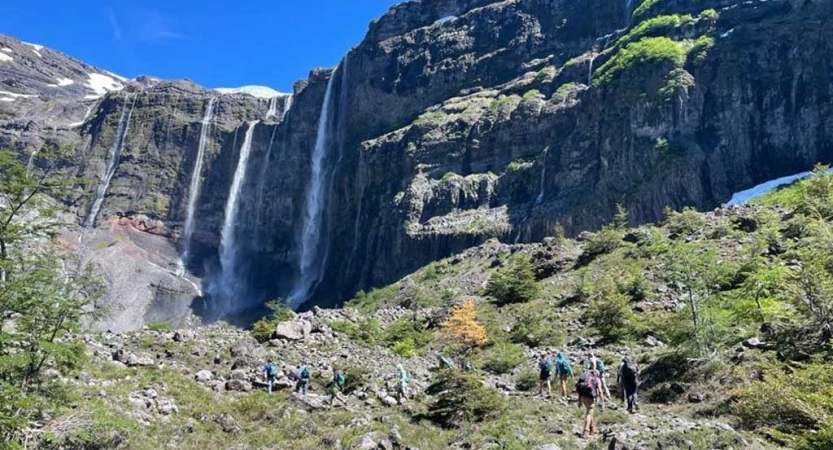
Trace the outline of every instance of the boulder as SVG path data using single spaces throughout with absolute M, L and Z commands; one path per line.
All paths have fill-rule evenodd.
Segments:
M 237 379 L 233 379 L 226 382 L 225 387 L 227 391 L 248 392 L 252 390 L 252 385 L 248 381 Z
M 561 450 L 561 448 L 559 445 L 552 443 L 554 444 L 548 444 L 536 447 L 535 450 Z
M 295 320 L 297 321 L 283 322 L 277 325 L 275 335 L 277 338 L 295 341 L 301 341 L 306 339 L 312 331 L 312 325 L 307 320 Z
M 180 343 L 192 340 L 194 339 L 195 333 L 193 330 L 177 330 L 173 336 L 173 340 Z
M 377 449 L 377 444 L 375 440 L 375 433 L 370 432 L 362 436 L 355 448 L 361 450 L 373 450 Z
M 703 394 L 699 393 L 691 393 L 688 395 L 688 399 L 689 403 L 699 403 L 703 402 L 704 398 Z
M 222 414 L 216 418 L 216 422 L 220 425 L 224 432 L 229 433 L 237 433 L 243 430 L 241 428 L 237 423 L 235 419 L 230 415 L 226 414 Z
M 151 357 L 142 355 L 128 354 L 125 359 L 124 363 L 129 367 L 143 367 L 152 366 L 155 364 L 155 360 Z
M 204 383 L 211 381 L 214 377 L 212 372 L 207 370 L 200 370 L 195 376 L 195 380 L 199 382 Z

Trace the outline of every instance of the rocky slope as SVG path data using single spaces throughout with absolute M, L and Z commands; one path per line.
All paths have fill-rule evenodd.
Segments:
M 831 160 L 831 3 L 823 0 L 649 0 L 640 5 L 627 1 L 588 0 L 430 1 L 400 4 L 371 24 L 366 38 L 348 53 L 336 71 L 317 70 L 295 86 L 291 110 L 265 119 L 269 103 L 246 95 L 220 96 L 211 129 L 188 268 L 209 292 L 222 271 L 231 272 L 245 293 L 232 300 L 239 309 L 260 304 L 265 299 L 289 295 L 305 277 L 313 280 L 314 298 L 323 305 L 348 298 L 358 289 L 387 284 L 423 265 L 494 238 L 507 242 L 537 242 L 559 225 L 571 236 L 609 221 L 618 202 L 629 208 L 632 223 L 656 221 L 666 206 L 710 209 L 729 199 L 732 193 L 764 180 L 805 170 L 817 162 Z M 175 243 L 185 221 L 189 183 L 195 163 L 203 115 L 212 92 L 184 82 L 118 81 L 125 88 L 97 100 L 81 126 L 74 126 L 91 101 L 83 84 L 94 69 L 46 49 L 42 60 L 26 45 L 4 37 L 12 61 L 0 60 L 0 91 L 14 92 L 14 102 L 0 102 L 8 118 L 1 123 L 3 142 L 29 154 L 43 142 L 69 143 L 76 151 L 70 166 L 84 177 L 70 202 L 84 222 L 106 171 L 124 107 L 133 104 L 129 129 L 97 222 L 102 225 L 122 215 L 155 222 L 157 231 Z M 236 266 L 221 268 L 219 255 L 225 208 L 246 129 L 253 119 L 252 148 L 234 229 Z M 317 182 L 323 201 L 313 244 L 303 244 L 310 190 Z M 56 113 L 47 106 L 52 95 L 73 97 Z M 313 148 L 325 136 L 320 170 L 315 169 Z M 314 262 L 312 270 L 301 270 L 305 250 Z

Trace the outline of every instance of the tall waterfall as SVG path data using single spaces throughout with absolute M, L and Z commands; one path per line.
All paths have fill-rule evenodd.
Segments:
M 248 162 L 255 128 L 259 121 L 254 121 L 249 124 L 240 152 L 239 158 L 225 208 L 225 216 L 221 234 L 220 259 L 222 272 L 220 280 L 224 305 L 228 306 L 227 301 L 232 298 L 237 290 L 237 281 L 235 272 L 237 265 L 237 255 L 238 249 L 236 243 L 235 234 L 239 209 L 239 195 L 246 178 Z M 226 312 L 225 307 L 222 312 Z
M 129 132 L 130 120 L 135 105 L 136 95 L 126 97 L 115 135 L 115 140 L 109 151 L 110 162 L 98 188 L 96 192 L 96 197 L 91 208 L 90 212 L 85 221 L 85 228 L 93 228 L 98 215 L 102 206 L 111 181 L 116 171 L 119 164 L 121 152 Z M 129 108 L 127 104 L 130 100 Z
M 180 260 L 180 271 L 184 274 L 184 267 L 189 255 L 191 239 L 194 231 L 194 216 L 197 203 L 200 193 L 204 155 L 209 133 L 211 121 L 216 103 L 216 98 L 212 97 L 207 104 L 204 116 L 201 123 L 201 129 L 197 155 L 191 179 L 189 191 L 189 197 L 187 207 L 187 212 L 182 239 L 184 243 L 184 247 L 182 256 Z
M 546 168 L 546 158 L 550 147 L 544 149 L 541 161 L 542 169 L 540 179 L 539 189 L 539 193 L 536 198 L 535 205 L 539 205 L 544 202 L 545 194 Z
M 333 92 L 338 72 L 337 67 L 330 76 L 327 87 L 319 119 L 315 146 L 311 158 L 311 181 L 306 193 L 305 210 L 302 229 L 299 242 L 300 248 L 299 267 L 300 273 L 291 295 L 291 305 L 293 310 L 304 303 L 311 293 L 311 289 L 319 279 L 321 267 L 318 263 L 319 249 L 321 242 L 322 222 L 328 176 L 326 163 L 327 157 L 327 151 L 330 146 L 333 132 L 332 119 L 335 97 Z
M 284 105 L 284 110 L 282 116 L 282 120 L 286 120 L 287 115 L 289 112 L 292 106 L 294 98 L 293 94 L 288 94 L 286 97 Z

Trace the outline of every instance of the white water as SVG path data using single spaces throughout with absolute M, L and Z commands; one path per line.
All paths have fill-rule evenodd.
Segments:
M 96 192 L 96 197 L 85 222 L 85 228 L 92 228 L 95 224 L 96 219 L 104 200 L 111 181 L 119 164 L 120 155 L 129 132 L 130 122 L 137 95 L 133 95 L 132 100 L 128 96 L 125 100 L 118 126 L 116 131 L 115 140 L 110 150 L 110 162 L 108 167 Z M 129 99 L 130 101 L 130 107 L 126 106 Z
M 83 125 L 87 120 L 90 116 L 92 112 L 94 107 L 96 106 L 98 102 L 94 101 L 87 109 L 84 116 L 81 121 L 76 123 L 72 123 L 67 126 L 70 128 L 75 128 Z
M 269 119 L 274 117 L 277 116 L 277 101 L 279 97 L 272 97 L 269 102 L 269 106 L 266 114 L 265 119 Z
M 325 172 L 325 162 L 327 150 L 330 144 L 331 118 L 331 109 L 333 105 L 333 90 L 338 68 L 330 75 L 319 119 L 316 141 L 311 160 L 311 179 L 310 186 L 306 193 L 305 211 L 300 242 L 300 251 L 299 266 L 300 274 L 291 296 L 291 305 L 294 310 L 305 302 L 310 293 L 310 289 L 318 280 L 320 267 L 314 267 L 319 253 L 319 247 L 321 239 L 321 224 L 324 207 L 325 184 L 328 178 Z
M 747 190 L 742 191 L 735 193 L 727 204 L 729 206 L 744 204 L 782 186 L 787 185 L 810 176 L 812 172 L 803 172 L 797 174 L 779 178 L 765 182 Z M 833 169 L 829 169 L 827 173 L 833 173 Z
M 284 110 L 282 116 L 282 120 L 286 120 L 287 115 L 289 112 L 292 106 L 294 98 L 293 94 L 288 94 L 286 97 L 284 105 Z
M 191 239 L 194 231 L 194 217 L 201 186 L 203 165 L 205 149 L 207 144 L 211 121 L 216 103 L 216 98 L 212 97 L 207 104 L 204 116 L 201 123 L 201 129 L 197 155 L 191 179 L 189 190 L 189 197 L 187 207 L 187 213 L 182 238 L 184 245 L 184 250 L 179 262 L 180 266 L 180 273 L 184 274 L 185 265 L 189 255 Z
M 632 10 L 632 6 L 633 0 L 626 0 L 625 13 L 625 25 L 626 27 L 630 27 L 631 23 Z
M 597 56 L 597 54 L 593 53 L 590 59 L 589 66 L 587 84 L 588 87 L 592 86 L 592 78 L 593 74 L 594 62 Z
M 220 258 L 222 273 L 220 286 L 225 296 L 223 300 L 227 302 L 235 294 L 237 281 L 235 271 L 237 263 L 237 249 L 235 237 L 235 232 L 239 207 L 239 195 L 246 178 L 248 163 L 254 130 L 259 121 L 255 121 L 250 123 L 241 148 L 238 162 L 225 208 L 225 217 L 221 235 Z
M 546 159 L 548 152 L 549 148 L 545 148 L 542 157 L 541 161 L 542 169 L 541 173 L 539 189 L 539 193 L 534 204 L 539 205 L 544 202 L 545 194 L 546 166 Z

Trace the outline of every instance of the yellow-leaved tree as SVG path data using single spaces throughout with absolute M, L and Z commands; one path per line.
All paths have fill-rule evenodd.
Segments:
M 476 321 L 476 305 L 474 299 L 467 299 L 460 305 L 452 307 L 450 316 L 442 326 L 442 330 L 445 336 L 453 342 L 467 349 L 471 349 L 484 346 L 487 341 L 487 333 L 485 328 Z

